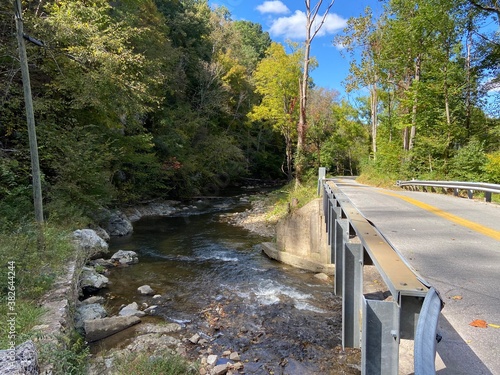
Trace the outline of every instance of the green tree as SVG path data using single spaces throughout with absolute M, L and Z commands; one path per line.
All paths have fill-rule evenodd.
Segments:
M 343 99 L 340 103 L 336 103 L 332 108 L 334 129 L 330 136 L 325 139 L 321 152 L 323 163 L 328 169 L 332 175 L 354 175 L 359 173 L 361 163 L 368 157 L 369 149 L 369 137 L 368 128 L 359 116 L 359 111 Z
M 334 106 L 338 100 L 340 94 L 336 91 L 332 90 L 328 90 L 321 88 L 315 88 L 310 90 L 308 104 L 308 143 L 311 145 L 308 148 L 313 155 L 315 155 L 315 170 L 322 166 L 321 152 L 323 144 L 334 131 L 335 127 L 334 120 Z
M 377 136 L 379 103 L 378 92 L 380 89 L 379 67 L 377 65 L 380 55 L 381 39 L 380 25 L 374 24 L 372 10 L 368 7 L 365 11 L 365 15 L 355 18 L 350 18 L 345 29 L 343 34 L 336 37 L 334 42 L 344 47 L 346 51 L 350 53 L 351 59 L 350 73 L 346 79 L 346 83 L 347 93 L 362 88 L 368 88 L 370 95 L 370 115 L 372 146 L 372 154 L 374 159 L 376 159 L 377 149 Z M 355 52 L 359 50 L 361 54 L 360 61 L 356 62 Z
M 234 27 L 238 32 L 240 36 L 240 48 L 239 52 L 241 53 L 241 62 L 248 70 L 250 72 L 254 71 L 259 61 L 265 57 L 266 51 L 269 47 L 271 43 L 271 39 L 268 32 L 263 32 L 262 25 L 249 21 L 239 20 L 233 22 Z
M 296 124 L 298 112 L 296 83 L 301 75 L 300 67 L 301 51 L 297 50 L 290 54 L 287 54 L 283 45 L 276 43 L 272 43 L 267 52 L 267 56 L 259 63 L 255 72 L 254 76 L 257 92 L 262 96 L 262 100 L 260 104 L 255 106 L 250 114 L 250 119 L 254 121 L 260 120 L 269 122 L 274 130 L 280 133 L 284 138 L 286 146 L 286 174 L 288 179 L 292 180 L 293 167 L 292 163 L 293 155 L 293 142 L 296 136 Z

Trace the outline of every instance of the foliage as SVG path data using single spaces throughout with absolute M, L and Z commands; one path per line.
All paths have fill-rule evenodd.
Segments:
M 1 266 L 0 275 L 2 290 L 0 302 L 0 315 L 6 320 L 8 306 L 6 302 L 7 292 L 8 262 L 15 262 L 15 277 L 14 282 L 16 297 L 15 303 L 16 321 L 16 342 L 20 343 L 29 339 L 38 339 L 37 334 L 30 329 L 39 324 L 39 319 L 45 312 L 44 307 L 35 302 L 51 288 L 56 277 L 65 272 L 68 260 L 74 258 L 74 249 L 67 230 L 59 226 L 54 226 L 49 222 L 43 226 L 44 238 L 44 250 L 38 253 L 37 249 L 40 239 L 36 225 L 31 223 L 17 224 L 17 229 L 13 231 L 13 227 L 3 227 L 0 231 L 0 262 Z M 40 354 L 40 361 L 52 363 L 56 374 L 83 374 L 88 352 L 81 338 L 77 340 L 61 337 L 58 345 L 55 349 L 48 344 L 39 346 Z M 9 325 L 4 323 L 0 329 L 0 348 L 8 347 L 8 336 L 5 331 Z
M 331 107 L 333 124 L 332 134 L 325 139 L 320 153 L 320 157 L 322 161 L 321 166 L 326 167 L 330 174 L 337 175 L 358 175 L 361 162 L 367 158 L 369 150 L 369 145 L 368 128 L 363 123 L 359 117 L 357 111 L 345 101 L 343 101 Z
M 31 301 L 16 300 L 15 313 L 15 322 L 16 344 L 18 345 L 31 338 L 32 334 L 30 331 L 35 325 L 39 324 L 39 320 L 45 310 Z M 10 347 L 9 331 L 10 327 L 7 323 L 8 315 L 7 293 L 2 293 L 2 297 L 0 299 L 0 311 L 1 317 L 0 322 L 2 323 L 0 327 L 0 349 L 5 349 Z M 6 278 L 2 277 L 3 285 L 7 285 Z
M 45 214 L 51 220 L 67 220 L 72 217 L 91 216 L 95 208 L 164 197 L 184 197 L 217 192 L 240 177 L 269 178 L 292 177 L 299 165 L 306 168 L 300 175 L 313 176 L 319 166 L 326 166 L 332 174 L 384 173 L 397 178 L 454 178 L 472 138 L 482 142 L 484 154 L 495 155 L 499 146 L 499 121 L 484 111 L 485 92 L 493 87 L 498 71 L 496 34 L 480 36 L 475 32 L 491 14 L 463 0 L 387 1 L 382 15 L 375 20 L 370 10 L 360 17 L 351 19 L 344 35 L 338 39 L 352 56 L 352 71 L 346 82 L 349 91 L 368 89 L 369 95 L 354 106 L 330 91 L 315 87 L 310 80 L 307 135 L 299 161 L 296 154 L 299 95 L 298 82 L 302 76 L 304 49 L 298 45 L 273 43 L 260 24 L 233 19 L 227 7 L 211 9 L 207 0 L 189 0 L 49 1 L 25 4 L 24 16 L 25 32 L 43 42 L 43 46 L 27 44 L 41 164 Z M 1 226 L 10 228 L 31 212 L 31 182 L 28 140 L 23 112 L 23 90 L 19 72 L 11 4 L 0 4 L 0 192 Z M 494 155 L 471 173 L 476 178 L 495 178 Z
M 482 59 L 497 48 L 491 42 L 498 37 L 491 36 L 490 42 L 485 42 L 489 38 L 472 32 L 479 28 L 486 15 L 465 1 L 406 1 L 393 0 L 386 2 L 383 15 L 375 21 L 370 10 L 363 16 L 349 20 L 345 35 L 338 38 L 352 54 L 351 73 L 346 83 L 349 89 L 367 88 L 370 92 L 370 104 L 363 109 L 372 124 L 372 161 L 365 163 L 364 172 L 379 175 L 384 173 L 400 178 L 485 178 L 481 171 L 481 159 L 474 162 L 472 154 L 465 156 L 473 138 L 482 141 L 487 150 L 497 151 L 499 143 L 494 134 L 498 120 L 485 116 L 484 95 L 485 91 L 480 82 L 485 80 L 492 71 L 496 71 L 496 63 Z M 459 170 L 462 163 L 468 164 L 470 171 Z M 356 51 L 361 51 L 361 59 L 356 59 Z
M 317 193 L 318 183 L 316 174 L 315 178 L 311 177 L 298 186 L 294 182 L 290 182 L 283 187 L 270 193 L 267 199 L 269 204 L 267 204 L 273 208 L 267 213 L 267 220 L 275 222 L 287 216 L 289 213 L 302 207 L 314 199 L 318 198 Z
M 484 178 L 484 168 L 488 160 L 484 150 L 483 144 L 476 139 L 472 139 L 469 144 L 459 150 L 458 151 L 451 161 L 453 173 L 452 174 L 455 180 L 475 182 L 482 182 Z
M 256 86 L 256 90 L 262 97 L 260 104 L 254 106 L 249 116 L 250 120 L 255 121 L 262 121 L 271 123 L 272 128 L 283 136 L 286 144 L 286 164 L 287 168 L 286 173 L 288 179 L 292 179 L 292 164 L 293 152 L 292 145 L 295 138 L 296 140 L 296 123 L 298 119 L 298 93 L 296 85 L 300 76 L 300 59 L 302 55 L 301 50 L 295 50 L 291 54 L 287 54 L 284 47 L 277 43 L 272 43 L 266 53 L 266 57 L 259 63 L 254 73 L 254 77 Z
M 500 184 L 500 151 L 499 151 L 486 155 L 487 159 L 486 163 L 484 166 L 484 170 L 486 181 L 490 183 Z
M 169 353 L 165 353 L 160 356 L 150 356 L 146 354 L 131 354 L 124 358 L 120 358 L 120 361 L 114 361 L 119 362 L 114 370 L 113 374 L 119 374 L 130 373 L 136 375 L 181 375 L 198 374 L 198 370 L 182 358 L 176 355 Z
M 73 331 L 69 336 L 59 336 L 51 342 L 47 342 L 38 346 L 39 352 L 39 359 L 41 363 L 49 364 L 53 367 L 53 374 L 83 375 L 87 373 L 87 368 L 90 351 L 82 336 Z
M 7 271 L 6 266 L 8 261 L 15 261 L 16 269 L 16 289 L 18 297 L 30 300 L 36 300 L 48 290 L 56 277 L 64 268 L 69 258 L 73 257 L 73 247 L 67 230 L 61 227 L 48 224 L 43 227 L 44 239 L 44 250 L 40 252 L 36 251 L 39 239 L 38 229 L 35 224 L 29 222 L 17 224 L 17 228 L 8 227 L 0 231 L 0 259 L 2 280 L 6 280 Z M 2 288 L 8 286 L 6 282 L 2 284 Z M 74 218 L 76 223 L 78 218 Z

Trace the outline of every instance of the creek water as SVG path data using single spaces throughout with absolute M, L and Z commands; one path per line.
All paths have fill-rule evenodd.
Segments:
M 248 203 L 243 203 L 237 198 L 225 198 L 208 202 L 199 202 L 196 208 L 192 206 L 175 217 L 148 217 L 135 222 L 133 235 L 112 239 L 110 245 L 111 251 L 132 250 L 139 254 L 139 263 L 129 267 L 112 269 L 108 276 L 111 282 L 107 306 L 112 314 L 116 314 L 120 305 L 133 302 L 159 305 L 153 319 L 179 323 L 183 326 L 185 338 L 196 332 L 209 341 L 213 352 L 220 355 L 225 350 L 238 351 L 245 365 L 244 374 L 281 374 L 298 375 L 321 374 L 359 374 L 359 355 L 357 351 L 345 352 L 341 350 L 341 300 L 333 294 L 332 281 L 326 282 L 315 278 L 314 274 L 273 261 L 263 254 L 259 244 L 271 240 L 227 223 L 221 218 L 226 214 L 248 208 Z M 149 284 L 162 298 L 154 301 L 151 296 L 140 296 L 136 289 L 143 284 Z M 193 345 L 189 354 L 193 359 L 198 357 L 197 347 Z

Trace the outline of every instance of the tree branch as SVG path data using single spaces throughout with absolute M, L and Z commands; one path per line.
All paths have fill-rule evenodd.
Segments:
M 334 3 L 334 0 L 331 0 L 331 1 L 326 10 L 319 25 L 316 27 L 314 32 L 310 39 L 312 41 L 317 34 L 319 32 L 326 20 L 326 18 L 330 10 Z M 312 19 L 311 24 L 313 24 L 317 15 L 319 11 L 319 8 L 322 3 L 320 0 L 314 10 L 314 15 Z
M 500 8 L 496 7 L 479 4 L 476 0 L 468 0 L 469 3 L 475 7 L 481 10 L 485 10 L 484 11 L 496 13 L 500 21 Z

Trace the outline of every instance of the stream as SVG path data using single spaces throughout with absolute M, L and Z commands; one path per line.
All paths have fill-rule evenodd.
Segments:
M 341 348 L 341 299 L 333 294 L 332 281 L 321 281 L 312 273 L 294 268 L 269 259 L 261 252 L 260 243 L 272 240 L 231 225 L 223 219 L 224 215 L 250 208 L 248 201 L 235 197 L 200 201 L 172 217 L 147 217 L 135 222 L 133 235 L 111 239 L 110 248 L 112 253 L 120 250 L 132 250 L 138 253 L 139 263 L 128 267 L 112 269 L 108 276 L 111 282 L 106 304 L 111 313 L 116 314 L 121 306 L 133 302 L 159 305 L 152 320 L 157 321 L 176 322 L 182 324 L 185 338 L 196 333 L 208 340 L 214 353 L 221 353 L 226 350 L 238 351 L 244 364 L 244 374 L 282 374 L 297 375 L 320 374 L 359 374 L 359 355 L 358 351 L 344 352 Z M 136 288 L 147 283 L 161 296 L 161 303 L 153 301 L 151 296 L 140 296 Z M 187 354 L 193 361 L 199 357 L 199 349 L 194 344 Z

